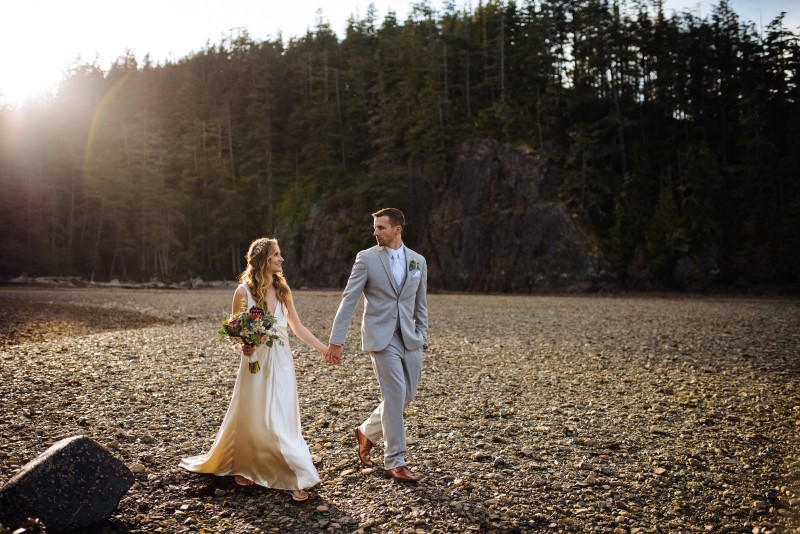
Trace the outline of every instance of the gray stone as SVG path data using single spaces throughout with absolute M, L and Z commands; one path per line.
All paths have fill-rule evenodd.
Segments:
M 502 457 L 498 457 L 494 459 L 492 463 L 493 467 L 500 467 L 506 465 L 506 460 Z
M 134 482 L 134 477 L 128 468 L 105 448 L 90 438 L 80 435 L 61 440 L 25 466 L 0 489 L 0 522 L 9 525 L 19 525 L 29 517 L 39 518 L 51 533 L 82 529 L 102 521 L 110 516 L 122 496 Z

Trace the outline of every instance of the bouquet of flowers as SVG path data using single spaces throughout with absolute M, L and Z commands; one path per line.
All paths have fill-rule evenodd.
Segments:
M 250 310 L 232 314 L 222 322 L 222 326 L 218 331 L 219 336 L 233 343 L 256 347 L 262 344 L 271 347 L 276 340 L 281 343 L 279 337 L 272 329 L 275 323 L 275 317 L 261 308 L 253 306 Z M 250 373 L 257 373 L 260 369 L 260 365 L 254 352 L 248 359 Z M 245 308 L 247 301 L 243 301 Z

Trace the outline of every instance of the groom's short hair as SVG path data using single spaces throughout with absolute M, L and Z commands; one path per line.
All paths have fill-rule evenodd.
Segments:
M 376 212 L 371 215 L 375 218 L 384 216 L 388 217 L 392 226 L 398 226 L 405 227 L 405 217 L 402 211 L 396 208 L 383 208 Z

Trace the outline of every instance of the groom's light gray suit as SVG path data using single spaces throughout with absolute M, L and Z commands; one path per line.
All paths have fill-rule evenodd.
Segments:
M 405 247 L 405 277 L 400 286 L 394 280 L 386 247 L 376 246 L 358 253 L 333 324 L 330 340 L 330 344 L 343 345 L 347 329 L 360 296 L 364 295 L 365 302 L 361 328 L 362 350 L 369 351 L 381 389 L 382 401 L 360 427 L 365 436 L 375 444 L 383 436 L 385 446 L 384 467 L 389 469 L 405 465 L 406 438 L 403 417 L 403 409 L 414 397 L 421 374 L 423 346 L 427 344 L 428 319 L 427 298 L 427 265 L 424 257 Z

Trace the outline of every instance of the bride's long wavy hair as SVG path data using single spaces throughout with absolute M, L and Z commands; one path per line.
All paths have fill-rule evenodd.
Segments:
M 266 310 L 268 290 L 270 286 L 274 287 L 279 301 L 288 311 L 291 300 L 291 294 L 289 286 L 282 273 L 271 273 L 269 265 L 271 260 L 276 254 L 278 241 L 273 238 L 259 238 L 252 242 L 245 257 L 248 265 L 239 277 L 239 282 L 248 286 L 258 305 Z

